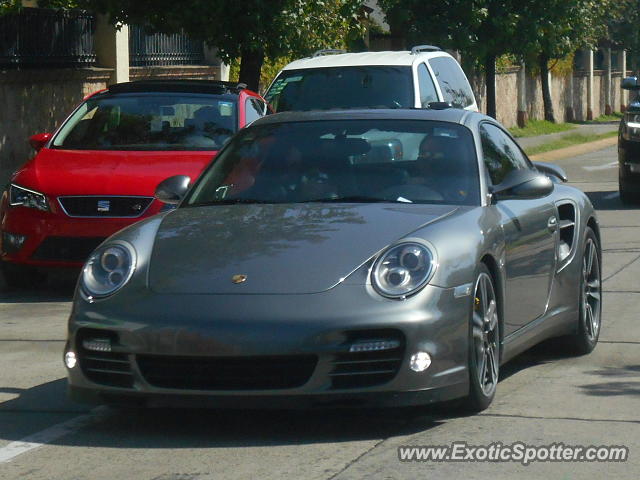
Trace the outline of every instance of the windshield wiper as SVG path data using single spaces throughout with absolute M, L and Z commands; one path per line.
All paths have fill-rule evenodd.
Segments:
M 263 204 L 280 203 L 276 202 L 256 199 L 244 198 L 231 198 L 229 199 L 221 199 L 203 202 L 199 202 L 188 206 L 195 207 L 203 206 L 220 205 L 249 204 Z
M 302 203 L 398 203 L 398 201 L 386 198 L 368 196 L 352 195 L 354 196 L 331 197 L 306 200 Z

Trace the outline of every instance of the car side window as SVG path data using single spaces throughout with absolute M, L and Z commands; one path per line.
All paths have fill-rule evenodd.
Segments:
M 246 99 L 245 106 L 245 120 L 247 124 L 249 124 L 263 116 L 264 106 L 260 107 L 262 102 L 260 102 L 253 98 L 250 97 Z
M 483 123 L 480 127 L 480 133 L 484 162 L 487 168 L 491 181 L 495 185 L 501 183 L 509 172 L 520 169 L 529 169 L 530 165 L 527 159 L 512 139 L 498 127 L 488 123 Z
M 425 64 L 421 63 L 418 67 L 418 78 L 421 106 L 426 108 L 430 102 L 437 102 L 438 98 L 435 85 L 431 76 Z
M 437 57 L 429 60 L 429 63 L 434 73 L 441 90 L 444 101 L 458 107 L 468 107 L 474 103 L 474 96 L 469 83 L 460 66 L 453 58 L 447 57 Z

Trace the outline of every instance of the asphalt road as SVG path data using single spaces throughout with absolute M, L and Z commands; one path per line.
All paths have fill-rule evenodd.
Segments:
M 302 412 L 155 411 L 132 417 L 102 408 L 92 410 L 65 399 L 65 376 L 61 356 L 74 279 L 62 276 L 54 279 L 46 289 L 18 294 L 0 288 L 0 479 L 110 480 L 115 479 L 171 480 L 250 479 L 357 479 L 364 478 L 405 479 L 432 478 L 498 479 L 527 478 L 563 479 L 596 478 L 637 479 L 640 471 L 640 325 L 637 312 L 640 299 L 640 210 L 624 208 L 617 197 L 615 148 L 560 161 L 576 186 L 587 192 L 597 207 L 603 235 L 605 291 L 602 334 L 596 350 L 589 356 L 576 358 L 564 355 L 559 347 L 541 346 L 504 365 L 496 399 L 489 410 L 474 416 L 463 416 L 445 407 L 402 410 Z M 457 440 L 473 445 L 522 442 L 536 446 L 560 443 L 567 445 L 626 445 L 631 453 L 626 463 L 536 463 L 526 466 L 516 463 L 441 462 L 399 463 L 397 446 L 447 445 Z

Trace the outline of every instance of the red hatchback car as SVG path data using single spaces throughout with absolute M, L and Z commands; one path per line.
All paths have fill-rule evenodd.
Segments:
M 267 113 L 269 107 L 263 98 L 237 84 L 206 81 L 139 81 L 113 85 L 86 98 L 53 134 L 41 134 L 31 137 L 31 144 L 38 153 L 14 174 L 2 196 L 0 207 L 0 262 L 7 284 L 16 287 L 30 285 L 46 278 L 44 267 L 79 267 L 98 244 L 117 231 L 139 220 L 160 212 L 165 206 L 153 197 L 157 184 L 170 176 L 183 174 L 195 179 L 234 132 Z

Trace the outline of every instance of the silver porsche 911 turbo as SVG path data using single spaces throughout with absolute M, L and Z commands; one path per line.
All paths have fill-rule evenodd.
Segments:
M 546 338 L 562 336 L 565 347 L 581 355 L 595 348 L 601 327 L 601 258 L 599 229 L 593 206 L 582 192 L 564 184 L 565 174 L 559 167 L 531 162 L 498 122 L 478 113 L 446 108 L 437 110 L 378 110 L 283 113 L 263 118 L 235 136 L 193 186 L 187 176 L 170 177 L 158 186 L 156 197 L 178 208 L 134 225 L 109 238 L 91 255 L 82 272 L 75 296 L 64 357 L 71 397 L 80 401 L 153 406 L 271 406 L 412 405 L 462 398 L 469 409 L 484 410 L 494 398 L 501 364 Z

